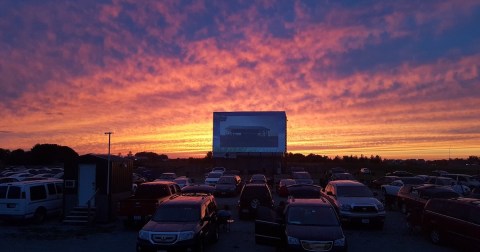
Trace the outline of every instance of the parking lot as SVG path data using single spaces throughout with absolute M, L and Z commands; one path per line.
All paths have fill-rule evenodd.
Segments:
M 113 223 L 98 225 L 94 227 L 80 227 L 63 225 L 58 219 L 54 218 L 41 225 L 25 224 L 14 224 L 0 223 L 0 247 L 2 251 L 135 251 L 137 230 L 124 228 L 120 220 Z M 346 227 L 344 231 L 348 241 L 349 251 L 424 251 L 455 251 L 454 246 L 437 246 L 432 244 L 420 233 L 409 230 L 405 224 L 405 216 L 398 211 L 388 211 L 385 225 L 383 230 L 377 230 L 362 226 Z M 254 241 L 254 221 L 239 221 L 235 209 L 239 197 L 217 198 L 219 208 L 226 204 L 232 208 L 235 222 L 231 226 L 231 232 L 222 232 L 218 243 L 206 247 L 206 251 L 275 251 L 275 248 L 266 246 L 256 245 Z M 283 199 L 275 198 L 276 203 Z

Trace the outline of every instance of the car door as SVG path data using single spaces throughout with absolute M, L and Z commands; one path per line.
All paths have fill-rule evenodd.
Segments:
M 275 211 L 269 208 L 261 206 L 257 212 L 257 217 L 255 220 L 255 242 L 258 244 L 274 246 L 281 246 L 284 239 L 284 226 L 279 222 L 279 218 L 277 218 Z

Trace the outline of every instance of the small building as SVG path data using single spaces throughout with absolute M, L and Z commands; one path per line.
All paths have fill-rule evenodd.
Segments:
M 109 222 L 116 218 L 115 211 L 115 207 L 118 201 L 131 195 L 132 185 L 133 161 L 131 160 L 112 155 L 110 157 L 110 172 L 108 168 L 108 155 L 88 154 L 79 157 L 77 161 L 66 165 L 64 171 L 65 190 L 64 191 L 64 213 L 68 214 L 73 209 L 77 207 L 89 207 L 95 210 L 95 222 Z

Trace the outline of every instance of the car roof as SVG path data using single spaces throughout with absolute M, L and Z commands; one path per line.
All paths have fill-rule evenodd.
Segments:
M 334 180 L 336 181 L 331 181 L 328 183 L 334 185 L 339 186 L 337 185 L 344 186 L 356 186 L 358 185 L 365 186 L 365 185 L 357 181 L 349 180 Z
M 186 195 L 182 195 L 180 196 L 174 197 L 170 200 L 164 202 L 163 204 L 168 205 L 196 205 L 200 204 L 204 201 L 211 196 L 205 195 L 200 196 L 202 197 L 196 196 Z
M 159 181 L 146 182 L 141 184 L 142 186 L 144 185 L 148 186 L 152 186 L 160 184 L 170 185 L 172 184 L 176 184 L 172 181 L 162 180 L 157 180 Z
M 292 198 L 288 200 L 288 204 L 291 206 L 298 206 L 296 205 L 305 206 L 319 206 L 332 207 L 332 206 L 328 201 L 323 198 L 314 198 L 316 199 L 308 198 Z

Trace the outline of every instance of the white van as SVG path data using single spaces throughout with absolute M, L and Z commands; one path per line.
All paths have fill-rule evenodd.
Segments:
M 47 179 L 49 180 L 28 181 L 0 184 L 0 220 L 20 220 L 33 218 L 35 222 L 40 223 L 48 216 L 62 213 L 63 209 L 63 180 L 57 179 Z

